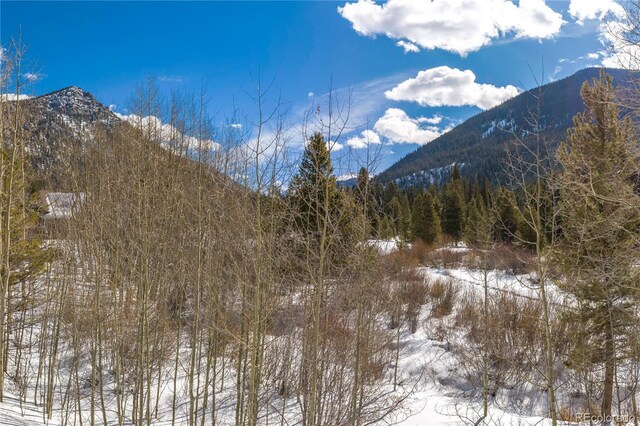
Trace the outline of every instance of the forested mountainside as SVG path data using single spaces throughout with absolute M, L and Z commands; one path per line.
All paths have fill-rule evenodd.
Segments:
M 15 102 L 7 102 L 8 113 L 4 117 L 14 117 L 13 109 L 17 107 L 21 109 L 19 126 L 22 130 L 22 136 L 29 142 L 26 146 L 32 168 L 43 185 L 54 188 L 66 186 L 64 179 L 71 164 L 81 160 L 73 156 L 83 151 L 82 146 L 93 142 L 97 129 L 101 128 L 108 131 L 121 124 L 122 120 L 100 102 L 91 94 L 75 86 L 71 86 L 43 95 Z M 5 124 L 5 128 L 12 127 Z
M 4 128 L 7 134 L 16 124 L 20 131 L 20 138 L 24 140 L 28 160 L 35 179 L 34 183 L 37 188 L 68 191 L 78 184 L 70 171 L 92 173 L 87 163 L 90 153 L 101 152 L 106 155 L 126 155 L 127 147 L 142 140 L 146 141 L 148 159 L 169 151 L 176 153 L 182 162 L 189 163 L 195 168 L 194 151 L 197 147 L 209 149 L 214 142 L 204 135 L 205 131 L 201 129 L 201 138 L 188 134 L 187 117 L 175 118 L 173 125 L 164 124 L 152 114 L 158 114 L 160 107 L 156 106 L 154 110 L 146 110 L 141 99 L 134 108 L 139 114 L 120 115 L 113 112 L 90 93 L 75 86 L 71 86 L 47 94 L 22 100 L 5 102 L 6 110 Z M 116 154 L 111 147 L 113 139 L 119 139 L 125 152 Z M 17 124 L 12 121 L 19 116 Z M 15 107 L 21 109 L 15 114 Z
M 535 126 L 532 122 L 537 121 L 542 134 L 549 143 L 549 148 L 553 153 L 561 140 L 565 139 L 566 131 L 572 124 L 573 116 L 584 109 L 584 105 L 580 95 L 580 90 L 583 83 L 598 78 L 601 68 L 586 68 L 568 77 L 524 92 L 502 104 L 473 116 L 432 142 L 419 148 L 403 158 L 379 175 L 378 179 L 383 182 L 394 181 L 401 186 L 427 185 L 435 180 L 448 179 L 454 162 L 460 164 L 462 174 L 469 177 L 476 176 L 488 177 L 494 183 L 503 182 L 505 177 L 502 166 L 506 158 L 510 143 L 517 137 L 522 137 L 533 131 Z M 614 85 L 622 92 L 629 87 L 636 73 L 619 69 L 604 69 L 613 77 Z

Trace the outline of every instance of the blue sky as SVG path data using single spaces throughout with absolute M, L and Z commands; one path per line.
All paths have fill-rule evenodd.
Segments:
M 210 2 L 0 2 L 2 46 L 21 33 L 35 78 L 28 94 L 40 95 L 73 84 L 95 94 L 99 100 L 123 113 L 135 87 L 148 76 L 154 76 L 163 90 L 197 91 L 205 82 L 213 111 L 221 119 L 232 114 L 235 106 L 250 118 L 256 109 L 248 95 L 257 74 L 265 81 L 275 80 L 274 90 L 288 106 L 290 123 L 299 123 L 303 112 L 331 87 L 343 93 L 352 92 L 352 130 L 339 141 L 342 153 L 359 150 L 366 140 L 383 154 L 380 171 L 453 125 L 535 84 L 530 69 L 540 76 L 543 62 L 545 81 L 565 77 L 586 66 L 597 66 L 612 59 L 603 52 L 601 18 L 619 7 L 613 0 L 581 0 L 544 2 L 540 0 L 467 0 L 466 17 L 456 10 L 458 1 L 444 1 L 394 0 L 377 5 L 368 1 Z M 441 24 L 457 21 L 453 29 Z M 339 173 L 350 171 L 347 165 Z

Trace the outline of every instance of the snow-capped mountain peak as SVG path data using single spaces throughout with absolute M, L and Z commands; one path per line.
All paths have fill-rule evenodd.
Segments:
M 106 122 L 113 120 L 120 121 L 118 117 L 114 114 L 104 105 L 100 102 L 90 93 L 76 86 L 70 86 L 47 94 L 29 99 L 27 102 L 31 104 L 36 104 L 46 111 L 65 116 L 78 118 L 85 122 L 94 123 L 99 121 Z

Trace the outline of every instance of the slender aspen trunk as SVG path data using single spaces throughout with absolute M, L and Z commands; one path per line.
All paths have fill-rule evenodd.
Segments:
M 11 212 L 14 201 L 14 185 L 15 169 L 17 162 L 20 108 L 20 102 L 15 102 L 12 130 L 13 134 L 13 139 L 7 167 L 3 177 L 2 188 L 5 194 L 6 202 L 3 213 L 0 235 L 2 239 L 0 252 L 3 256 L 0 265 L 0 402 L 3 402 L 4 388 L 4 377 L 7 370 L 9 340 L 8 335 L 8 311 L 11 277 L 10 255 L 12 243 L 11 234 L 13 218 Z M 17 52 L 16 70 L 19 82 L 21 77 L 21 69 L 20 52 Z M 19 83 L 16 87 L 16 97 L 20 95 L 21 87 Z
M 489 387 L 488 362 L 489 328 L 489 313 L 488 300 L 489 296 L 488 285 L 488 270 L 485 268 L 483 272 L 483 288 L 484 292 L 483 299 L 483 319 L 484 325 L 483 348 L 483 415 L 486 420 L 488 413 Z
M 615 357 L 614 336 L 611 327 L 607 327 L 605 333 L 605 346 L 604 350 L 605 362 L 604 383 L 603 388 L 602 406 L 601 407 L 603 416 L 611 416 L 612 412 L 613 389 L 614 385 L 615 361 Z
M 175 348 L 176 346 L 174 357 L 175 355 L 173 374 L 172 397 L 172 410 L 171 425 L 175 426 L 176 419 L 177 401 L 177 391 L 178 373 L 180 353 L 181 331 L 180 324 L 176 324 L 176 339 Z

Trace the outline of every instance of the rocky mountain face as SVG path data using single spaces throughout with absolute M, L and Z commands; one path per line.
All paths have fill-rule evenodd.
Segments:
M 467 176 L 487 177 L 494 182 L 504 182 L 506 177 L 502 167 L 515 138 L 525 138 L 535 131 L 536 125 L 541 134 L 548 142 L 549 153 L 553 155 L 559 143 L 565 138 L 567 129 L 572 125 L 572 118 L 585 107 L 579 94 L 583 83 L 599 77 L 600 68 L 588 68 L 578 72 L 571 76 L 522 93 L 498 106 L 477 114 L 430 143 L 407 155 L 378 176 L 379 180 L 383 182 L 395 181 L 401 186 L 427 185 L 448 179 L 453 163 L 461 164 L 461 172 Z M 615 69 L 604 70 L 613 77 L 614 83 L 622 93 L 638 78 L 638 73 Z
M 72 86 L 44 95 L 23 100 L 7 102 L 9 117 L 16 106 L 21 109 L 21 123 L 22 133 L 27 143 L 25 145 L 34 171 L 40 180 L 50 187 L 64 186 L 64 176 L 72 161 L 80 161 L 78 156 L 86 146 L 85 144 L 93 142 L 98 129 L 110 130 L 122 124 L 122 120 L 89 93 L 77 87 Z
M 92 94 L 74 86 L 72 86 L 48 94 L 26 100 L 25 104 L 34 106 L 47 113 L 65 117 L 74 122 L 89 124 L 100 123 L 107 124 L 120 121 L 118 117 L 105 106 L 97 100 Z

